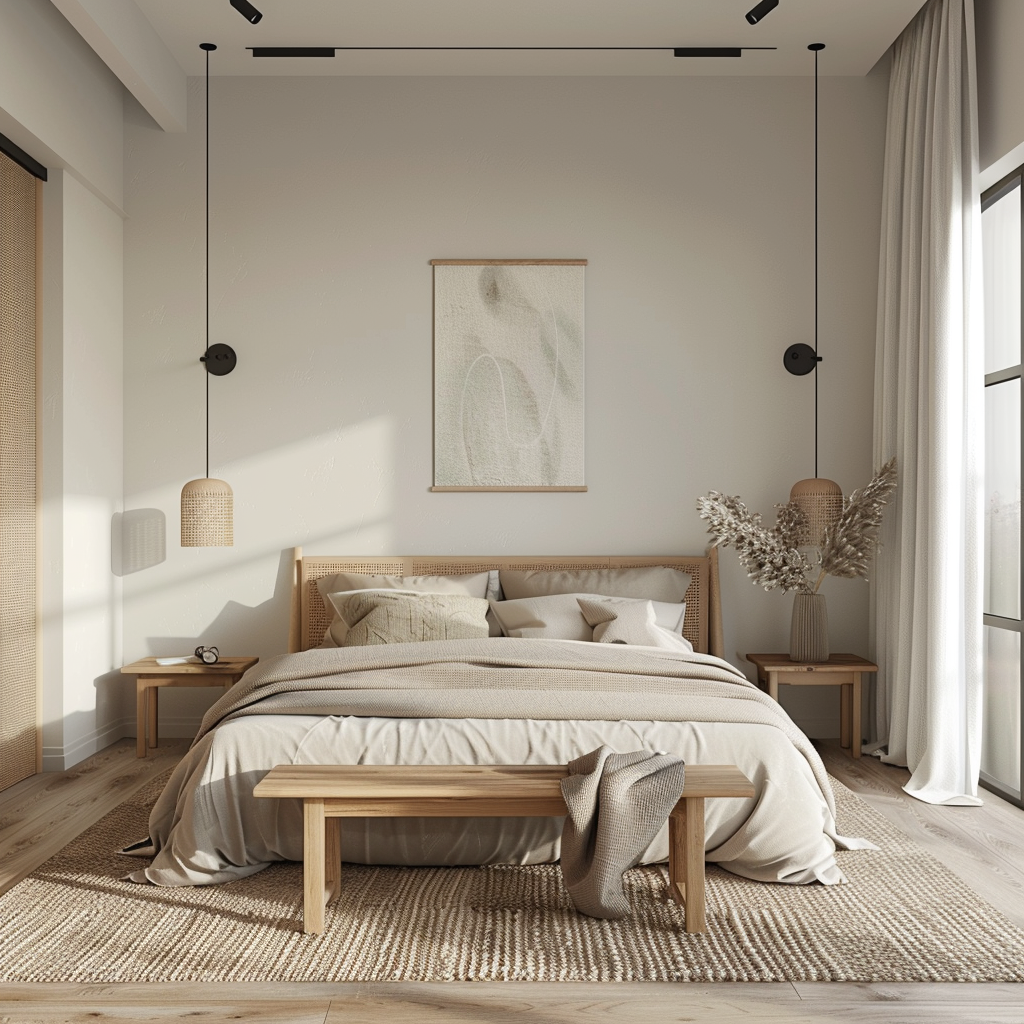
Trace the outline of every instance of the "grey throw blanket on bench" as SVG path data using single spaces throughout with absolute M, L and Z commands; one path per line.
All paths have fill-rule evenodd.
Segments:
M 643 750 L 619 754 L 603 746 L 568 763 L 569 773 L 560 783 L 568 810 L 561 839 L 561 868 L 564 881 L 577 910 L 595 918 L 616 919 L 630 915 L 631 908 L 622 886 L 622 872 L 636 865 L 646 848 L 653 842 L 681 795 L 684 784 L 684 762 L 679 756 Z

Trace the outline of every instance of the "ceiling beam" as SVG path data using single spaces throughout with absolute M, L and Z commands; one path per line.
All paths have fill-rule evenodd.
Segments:
M 133 0 L 50 0 L 53 4 L 165 132 L 182 132 L 186 131 L 187 81 L 184 71 Z

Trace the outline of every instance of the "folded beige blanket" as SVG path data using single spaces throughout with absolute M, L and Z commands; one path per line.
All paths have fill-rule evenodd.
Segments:
M 568 763 L 569 773 L 560 785 L 568 810 L 561 839 L 561 872 L 576 909 L 595 918 L 616 919 L 628 916 L 631 909 L 622 884 L 622 873 L 635 866 L 663 827 L 683 791 L 685 766 L 682 757 L 643 750 L 618 754 L 605 745 Z

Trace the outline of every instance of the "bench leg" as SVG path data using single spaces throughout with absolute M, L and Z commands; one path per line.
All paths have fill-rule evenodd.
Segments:
M 689 933 L 706 932 L 704 869 L 704 797 L 687 797 L 677 805 L 669 820 L 669 881 L 671 896 L 685 907 L 685 930 Z
M 324 804 L 322 799 L 305 798 L 304 803 L 304 836 L 303 859 L 304 895 L 303 914 L 303 931 L 308 934 L 320 934 L 324 931 L 325 915 L 325 827 Z
M 341 884 L 341 817 L 326 817 L 325 883 L 326 887 L 326 898 L 328 905 L 340 896 Z

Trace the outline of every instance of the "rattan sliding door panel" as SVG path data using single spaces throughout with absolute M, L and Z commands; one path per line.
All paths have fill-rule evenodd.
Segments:
M 0 790 L 35 773 L 37 756 L 36 601 L 36 178 L 0 153 Z

